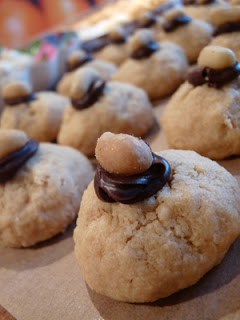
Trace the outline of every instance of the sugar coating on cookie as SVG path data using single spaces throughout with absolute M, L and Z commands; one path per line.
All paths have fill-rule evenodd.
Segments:
M 35 93 L 33 96 L 32 92 L 28 86 L 21 82 L 17 83 L 14 82 L 9 84 L 3 88 L 4 95 L 6 102 L 6 106 L 3 111 L 1 116 L 0 125 L 1 129 L 15 129 L 24 131 L 28 136 L 35 139 L 40 142 L 46 141 L 50 142 L 55 140 L 61 125 L 63 112 L 69 101 L 69 99 L 54 92 L 46 91 Z
M 32 158 L 28 160 L 12 179 L 0 185 L 0 205 L 2 209 L 0 215 L 0 245 L 7 247 L 26 247 L 31 246 L 39 242 L 50 238 L 59 233 L 64 231 L 69 224 L 73 221 L 77 214 L 80 204 L 82 195 L 93 175 L 93 170 L 91 165 L 87 159 L 79 152 L 68 147 L 64 147 L 46 143 L 41 143 L 38 150 Z
M 132 136 L 124 134 L 114 134 L 110 132 L 106 132 L 98 139 L 95 151 L 96 158 L 100 164 L 104 169 L 110 173 L 120 174 L 127 175 L 132 175 L 141 173 L 147 170 L 151 166 L 153 158 L 152 153 L 150 148 L 142 139 L 138 139 Z
M 208 271 L 221 261 L 229 247 L 238 236 L 240 232 L 240 192 L 238 184 L 232 175 L 216 163 L 191 151 L 166 150 L 158 154 L 163 157 L 169 162 L 173 171 L 172 180 L 153 196 L 143 201 L 129 205 L 118 203 L 106 203 L 97 198 L 92 182 L 84 193 L 74 235 L 75 247 L 75 255 L 81 271 L 88 285 L 97 292 L 117 300 L 131 302 L 150 302 L 169 295 L 179 290 L 194 284 Z

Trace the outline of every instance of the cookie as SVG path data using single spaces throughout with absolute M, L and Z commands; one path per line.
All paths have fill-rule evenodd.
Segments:
M 205 21 L 209 23 L 211 23 L 211 11 L 216 8 L 219 7 L 227 7 L 229 6 L 227 2 L 220 0 L 202 0 L 204 1 L 198 0 L 186 0 L 183 2 L 184 6 L 184 10 L 186 14 L 195 19 L 197 19 Z
M 0 215 L 0 245 L 8 247 L 29 247 L 39 242 L 50 238 L 59 233 L 64 231 L 69 224 L 73 221 L 77 214 L 83 192 L 92 178 L 93 174 L 93 170 L 91 165 L 87 159 L 79 152 L 71 148 L 48 143 L 42 143 L 38 144 L 36 140 L 28 138 L 24 132 L 16 130 L 0 130 L 0 139 L 1 143 L 0 154 L 0 204 L 2 209 Z
M 112 80 L 121 81 L 130 83 L 145 90 L 147 93 L 150 99 L 158 99 L 167 96 L 177 89 L 178 86 L 186 79 L 188 64 L 186 57 L 181 47 L 173 43 L 167 42 L 163 42 L 159 43 L 154 40 L 153 33 L 147 29 L 141 29 L 135 33 L 133 37 L 130 40 L 131 55 L 119 68 L 117 72 L 113 75 Z
M 111 131 L 117 133 L 123 132 L 140 136 L 147 134 L 153 125 L 154 121 L 154 117 L 152 107 L 145 92 L 141 89 L 129 84 L 113 81 L 105 82 L 100 79 L 98 73 L 94 70 L 90 68 L 84 68 L 78 73 L 79 79 L 75 78 L 75 82 L 72 84 L 71 91 L 72 103 L 68 105 L 64 112 L 63 121 L 57 140 L 60 145 L 68 145 L 79 150 L 89 157 L 93 156 L 97 140 L 104 131 Z
M 190 63 L 194 63 L 197 59 L 200 52 L 212 39 L 213 27 L 208 23 L 204 21 L 192 18 L 184 13 L 184 10 L 180 8 L 174 8 L 164 13 L 160 18 L 154 28 L 156 37 L 158 41 L 169 41 L 177 44 L 182 47 Z
M 227 8 L 217 8 L 211 12 L 211 23 L 215 26 L 215 30 L 214 37 L 210 44 L 213 45 L 217 45 L 229 48 L 229 49 L 233 50 L 238 60 L 240 60 L 240 40 L 239 42 L 240 34 L 240 5 Z
M 240 318 L 240 309 L 237 310 L 237 311 L 226 315 L 220 318 L 219 320 L 239 320 Z
M 202 50 L 198 60 L 200 66 L 193 70 L 189 75 L 189 80 L 184 83 L 171 98 L 164 111 L 161 122 L 163 131 L 167 139 L 170 148 L 193 150 L 203 155 L 213 159 L 222 159 L 232 155 L 240 154 L 240 126 L 239 119 L 240 113 L 239 109 L 240 93 L 240 80 L 239 76 L 240 72 L 240 64 L 235 61 L 236 57 L 230 49 L 216 46 L 208 46 Z
M 153 163 L 147 171 L 131 176 L 107 173 L 101 166 L 98 177 L 88 187 L 84 193 L 77 221 L 77 226 L 74 231 L 75 255 L 81 271 L 89 287 L 99 293 L 120 301 L 131 302 L 150 302 L 170 295 L 179 290 L 195 284 L 203 275 L 216 265 L 220 263 L 228 249 L 240 233 L 240 196 L 238 183 L 231 174 L 215 162 L 192 151 L 176 150 L 167 150 L 153 155 Z M 156 159 L 160 159 L 161 177 L 156 180 L 165 179 L 161 188 L 149 197 L 131 204 L 125 204 L 112 198 L 116 195 L 121 200 L 127 199 L 130 193 L 143 193 L 149 191 L 145 179 L 149 178 L 154 187 L 154 176 L 159 170 L 151 169 L 156 163 Z M 170 163 L 172 174 L 166 181 L 166 170 Z M 138 187 L 132 185 L 132 180 L 139 181 Z M 118 161 L 119 153 L 115 149 L 115 161 Z M 133 146 L 136 152 L 135 158 L 140 146 Z M 112 149 L 110 144 L 108 149 L 110 154 Z M 128 159 L 128 154 L 121 158 Z
M 102 79 L 107 80 L 109 80 L 114 73 L 115 73 L 117 69 L 115 65 L 113 63 L 98 59 L 94 59 L 92 55 L 88 53 L 83 50 L 77 50 L 69 57 L 68 62 L 68 72 L 66 72 L 57 85 L 57 92 L 62 95 L 70 97 L 70 91 L 71 83 L 75 81 L 74 80 L 73 78 L 76 72 L 83 66 L 89 66 L 97 70 L 102 78 Z
M 128 47 L 127 42 L 128 34 L 124 28 L 120 25 L 112 28 L 112 30 L 108 33 L 104 35 L 94 39 L 84 42 L 83 47 L 87 52 L 92 52 L 95 57 L 99 59 L 111 62 L 118 66 L 127 58 L 128 54 Z
M 12 82 L 3 87 L 2 91 L 2 95 L 5 102 L 5 106 L 0 121 L 0 127 L 3 129 L 16 129 L 23 130 L 28 136 L 33 138 L 40 142 L 50 142 L 55 140 L 61 125 L 63 112 L 69 101 L 69 99 L 54 92 L 39 92 L 34 94 L 29 86 L 22 82 Z

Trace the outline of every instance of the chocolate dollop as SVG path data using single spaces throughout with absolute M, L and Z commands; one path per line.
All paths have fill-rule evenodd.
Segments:
M 97 168 L 94 180 L 94 185 L 96 193 L 100 200 L 107 202 L 120 202 L 124 204 L 130 204 L 138 202 L 143 200 L 153 195 L 162 188 L 169 180 L 171 176 L 171 168 L 168 162 L 163 158 L 153 153 L 153 161 L 151 167 L 147 170 L 141 174 L 130 176 L 119 175 L 117 174 L 112 174 L 103 169 L 100 165 Z
M 92 60 L 93 58 L 91 53 L 89 52 L 87 52 L 85 57 L 81 60 L 78 60 L 75 64 L 71 64 L 67 63 L 67 72 L 69 72 L 73 71 L 82 66 L 86 63 Z
M 215 28 L 213 35 L 216 36 L 221 34 L 233 32 L 237 32 L 240 31 L 240 21 L 236 21 L 238 22 L 227 22 Z
M 173 21 L 165 22 L 163 25 L 163 27 L 166 32 L 169 32 L 173 31 L 179 27 L 183 25 L 188 24 L 193 19 L 189 16 L 185 15 L 181 15 L 172 20 Z
M 9 98 L 4 98 L 4 103 L 9 106 L 13 106 L 23 103 L 28 103 L 36 99 L 35 95 L 34 93 L 30 93 L 32 94 L 23 97 Z
M 84 95 L 81 99 L 71 99 L 73 107 L 78 110 L 84 109 L 89 107 L 95 103 L 98 100 L 102 93 L 105 87 L 106 82 L 101 79 L 99 79 L 92 83 L 92 84 L 89 88 L 89 89 Z
M 38 149 L 39 143 L 34 139 L 30 139 L 24 146 L 16 151 L 13 152 L 8 155 L 1 160 L 0 161 L 0 183 L 4 183 L 12 178 L 16 173 L 24 164 L 27 160 L 35 154 Z
M 152 41 L 148 43 L 143 45 L 142 47 L 135 51 L 131 53 L 131 58 L 136 59 L 141 59 L 146 58 L 152 55 L 155 51 L 159 50 L 159 45 L 156 41 Z
M 209 87 L 219 88 L 223 85 L 233 80 L 239 76 L 240 74 L 240 63 L 236 62 L 233 66 L 226 68 L 217 70 L 212 68 L 206 67 L 202 69 L 198 67 L 194 68 L 188 75 L 188 80 L 192 85 L 197 86 L 207 83 Z

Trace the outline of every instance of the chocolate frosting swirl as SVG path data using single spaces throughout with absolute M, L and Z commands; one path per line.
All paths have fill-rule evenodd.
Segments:
M 169 180 L 171 176 L 171 168 L 168 162 L 163 158 L 153 153 L 153 162 L 150 168 L 141 174 L 129 176 L 127 176 L 116 174 L 112 174 L 103 169 L 100 165 L 97 168 L 94 180 L 94 185 L 96 193 L 100 200 L 111 203 L 115 202 L 119 202 L 125 204 L 132 204 L 143 200 L 153 195 L 162 188 Z
M 147 44 L 144 44 L 142 47 L 135 51 L 131 53 L 131 58 L 136 59 L 141 59 L 146 58 L 152 55 L 155 51 L 159 50 L 159 46 L 157 42 L 156 41 L 152 41 Z
M 190 22 L 191 22 L 192 18 L 190 16 L 184 15 L 183 15 L 176 17 L 176 18 L 169 22 L 164 23 L 163 26 L 163 27 L 166 32 L 170 32 L 175 30 L 176 29 L 180 26 L 187 24 Z
M 226 83 L 230 82 L 236 78 L 240 75 L 240 63 L 236 62 L 233 66 L 226 68 L 218 70 L 213 69 L 208 67 L 206 67 L 202 69 L 198 67 L 193 69 L 188 75 L 188 80 L 192 85 L 197 86 L 207 83 L 209 87 L 219 88 L 220 87 Z
M 237 22 L 227 22 L 215 28 L 213 35 L 216 36 L 221 34 L 233 32 L 237 32 L 240 31 L 240 21 L 235 21 Z
M 30 139 L 23 147 L 11 153 L 5 157 L 1 160 L 0 161 L 0 183 L 4 183 L 12 178 L 16 173 L 24 164 L 27 160 L 35 154 L 38 149 L 39 143 L 34 139 Z
M 28 103 L 36 99 L 35 95 L 34 93 L 30 93 L 32 94 L 23 97 L 9 98 L 4 98 L 4 103 L 9 106 L 13 106 L 23 103 Z
M 102 93 L 105 87 L 106 82 L 101 79 L 99 79 L 92 83 L 92 84 L 89 89 L 84 95 L 81 99 L 75 99 L 73 98 L 71 99 L 73 107 L 78 110 L 84 109 L 89 107 L 95 103 L 98 100 Z
M 93 58 L 91 53 L 89 52 L 87 52 L 85 57 L 84 58 L 84 59 L 77 61 L 77 63 L 70 65 L 72 64 L 67 63 L 67 72 L 70 72 L 75 70 L 83 65 L 88 62 L 92 60 Z

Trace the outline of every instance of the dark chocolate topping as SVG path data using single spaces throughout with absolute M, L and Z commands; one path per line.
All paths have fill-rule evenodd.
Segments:
M 4 183 L 12 178 L 16 173 L 24 164 L 27 160 L 35 154 L 38 149 L 39 143 L 34 139 L 30 139 L 24 146 L 16 151 L 13 152 L 8 155 L 1 160 L 0 161 L 0 183 Z
M 11 98 L 6 98 L 4 99 L 4 103 L 9 106 L 13 106 L 23 103 L 28 103 L 32 101 L 36 98 L 34 93 L 30 93 L 32 94 L 23 97 Z
M 71 64 L 67 63 L 67 72 L 70 72 L 75 70 L 93 59 L 92 54 L 89 52 L 87 52 L 85 57 L 83 58 L 85 59 L 79 60 L 74 64 Z
M 147 44 L 143 45 L 144 46 L 135 51 L 131 53 L 131 58 L 136 59 L 141 59 L 146 58 L 152 55 L 155 51 L 159 50 L 159 45 L 156 41 L 152 41 Z
M 207 67 L 203 69 L 202 69 L 198 67 L 194 69 L 190 72 L 188 76 L 188 80 L 192 85 L 197 86 L 207 83 L 209 87 L 211 87 L 218 88 L 227 83 L 233 80 L 239 76 L 240 74 L 240 63 L 236 62 L 233 66 L 227 68 L 221 69 L 218 70 Z
M 105 170 L 99 165 L 97 168 L 94 180 L 94 185 L 96 193 L 100 200 L 107 202 L 120 202 L 126 204 L 130 204 L 138 202 L 143 200 L 153 195 L 162 188 L 169 180 L 171 176 L 171 168 L 168 162 L 163 158 L 153 153 L 153 162 L 150 168 L 141 174 L 129 176 L 127 176 L 116 174 L 111 174 Z
M 164 23 L 163 26 L 163 27 L 166 32 L 170 32 L 175 30 L 176 29 L 181 26 L 189 23 L 193 19 L 189 16 L 185 15 L 183 15 L 176 17 L 176 18 L 169 22 Z
M 236 22 L 227 22 L 215 28 L 213 35 L 216 36 L 221 34 L 233 32 L 237 32 L 240 31 L 240 21 Z
M 92 84 L 89 89 L 84 95 L 81 99 L 71 99 L 73 107 L 78 110 L 84 109 L 89 107 L 95 103 L 98 100 L 102 93 L 105 87 L 106 82 L 101 79 L 99 79 L 92 83 Z

